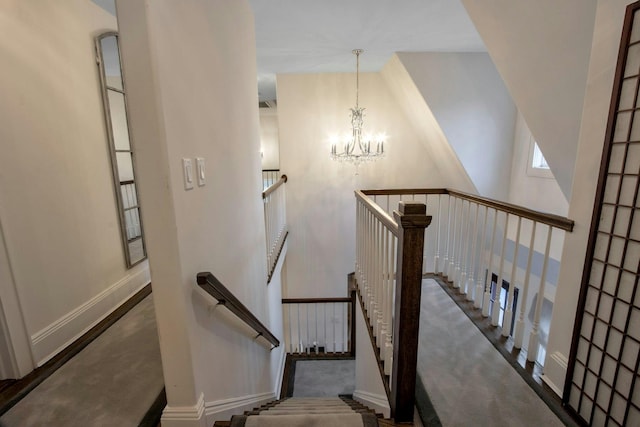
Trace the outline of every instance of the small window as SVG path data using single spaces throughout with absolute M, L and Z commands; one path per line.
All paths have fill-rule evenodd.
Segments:
M 531 166 L 535 169 L 550 169 L 548 164 L 541 151 L 537 143 L 533 141 L 533 157 Z
M 554 177 L 546 160 L 540 148 L 531 135 L 530 140 L 529 154 L 527 168 L 527 175 L 534 177 L 545 178 L 549 178 L 553 179 Z

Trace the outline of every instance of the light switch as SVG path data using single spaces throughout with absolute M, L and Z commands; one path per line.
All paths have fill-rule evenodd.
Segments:
M 197 177 L 198 185 L 200 186 L 204 186 L 206 182 L 205 171 L 205 159 L 200 157 L 199 156 L 196 160 Z
M 184 183 L 185 190 L 189 190 L 194 188 L 194 176 L 193 169 L 192 160 L 188 158 L 182 158 L 183 167 L 183 171 Z

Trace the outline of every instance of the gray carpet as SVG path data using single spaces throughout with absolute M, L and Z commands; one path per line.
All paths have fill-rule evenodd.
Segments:
M 50 426 L 81 427 L 116 426 L 120 427 L 137 426 L 164 386 L 152 297 L 148 296 L 78 354 L 43 382 L 0 418 L 0 427 Z
M 421 314 L 418 359 L 418 372 L 443 426 L 559 426 L 563 425 L 555 415 L 525 382 L 434 280 L 424 279 L 422 289 Z
M 293 397 L 336 397 L 341 394 L 353 394 L 355 387 L 355 360 L 316 360 L 302 361 L 296 361 Z

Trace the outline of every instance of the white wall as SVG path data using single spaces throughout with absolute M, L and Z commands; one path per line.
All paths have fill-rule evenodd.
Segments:
M 398 53 L 397 56 L 417 87 L 452 147 L 481 195 L 505 201 L 509 191 L 516 111 L 509 93 L 488 54 L 484 53 Z
M 508 202 L 536 210 L 563 216 L 567 216 L 569 205 L 567 199 L 552 174 L 548 177 L 535 176 L 528 173 L 529 153 L 532 135 L 522 115 L 518 113 L 517 117 L 512 167 L 509 181 L 510 183 Z
M 290 74 L 278 75 L 278 106 L 280 137 L 280 168 L 289 178 L 287 185 L 287 217 L 289 224 L 289 250 L 286 269 L 287 297 L 329 297 L 346 295 L 347 274 L 354 271 L 355 259 L 355 189 L 430 187 L 454 187 L 473 192 L 473 187 L 444 138 L 435 138 L 425 141 L 425 134 L 415 130 L 380 73 L 360 73 L 360 106 L 366 108 L 364 132 L 385 131 L 389 139 L 385 146 L 386 158 L 359 167 L 359 175 L 355 175 L 355 166 L 330 159 L 330 138 L 332 134 L 341 134 L 350 130 L 349 110 L 355 103 L 355 74 Z M 430 129 L 434 135 L 442 135 L 438 127 Z
M 260 137 L 262 157 L 262 169 L 279 169 L 279 141 L 278 118 L 277 108 L 260 108 Z
M 581 281 L 587 243 L 592 216 L 598 173 L 600 165 L 619 45 L 622 30 L 625 8 L 630 0 L 600 0 L 598 2 L 585 100 L 580 131 L 580 141 L 577 153 L 576 164 L 568 216 L 575 221 L 574 231 L 566 235 L 563 256 L 555 302 L 543 379 L 558 391 L 562 390 L 566 373 L 566 365 L 570 349 L 577 302 Z
M 238 411 L 274 397 L 274 369 L 280 365 L 281 353 L 273 351 L 262 340 L 254 341 L 254 335 L 242 322 L 221 307 L 209 310 L 216 301 L 197 290 L 195 281 L 197 272 L 210 271 L 277 335 L 281 336 L 278 314 L 269 312 L 269 299 L 277 298 L 276 283 L 266 284 L 267 275 L 260 161 L 259 121 L 257 100 L 254 28 L 251 11 L 246 1 L 194 0 L 179 2 L 168 0 L 150 2 L 125 0 L 117 2 L 125 76 L 128 81 L 132 132 L 138 153 L 137 160 L 141 202 L 147 207 L 143 212 L 154 291 L 154 296 L 168 403 L 162 418 L 163 426 L 210 425 L 217 416 L 228 419 L 228 411 Z M 181 158 L 205 157 L 207 174 L 206 186 L 184 191 Z
M 126 270 L 113 186 L 93 38 L 102 32 L 116 29 L 116 19 L 88 0 L 71 0 L 63 2 L 5 2 L 0 9 L 0 53 L 3 59 L 0 69 L 0 105 L 2 153 L 0 157 L 0 216 L 3 222 L 6 244 L 18 296 L 35 363 L 41 364 L 147 282 L 148 274 L 146 263 L 130 271 Z
M 570 197 L 586 85 L 596 4 L 596 0 L 553 0 L 519 1 L 491 0 L 482 2 L 462 0 L 464 6 L 482 38 L 495 65 L 539 144 L 565 196 Z

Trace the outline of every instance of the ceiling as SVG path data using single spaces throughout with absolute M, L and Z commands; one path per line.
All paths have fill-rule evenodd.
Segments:
M 261 102 L 276 99 L 276 73 L 287 73 L 354 72 L 355 61 L 351 51 L 356 48 L 365 49 L 360 59 L 361 71 L 379 71 L 395 52 L 473 52 L 486 51 L 484 44 L 459 0 L 248 0 L 254 12 L 256 32 L 258 87 Z M 113 0 L 92 0 L 113 14 Z

